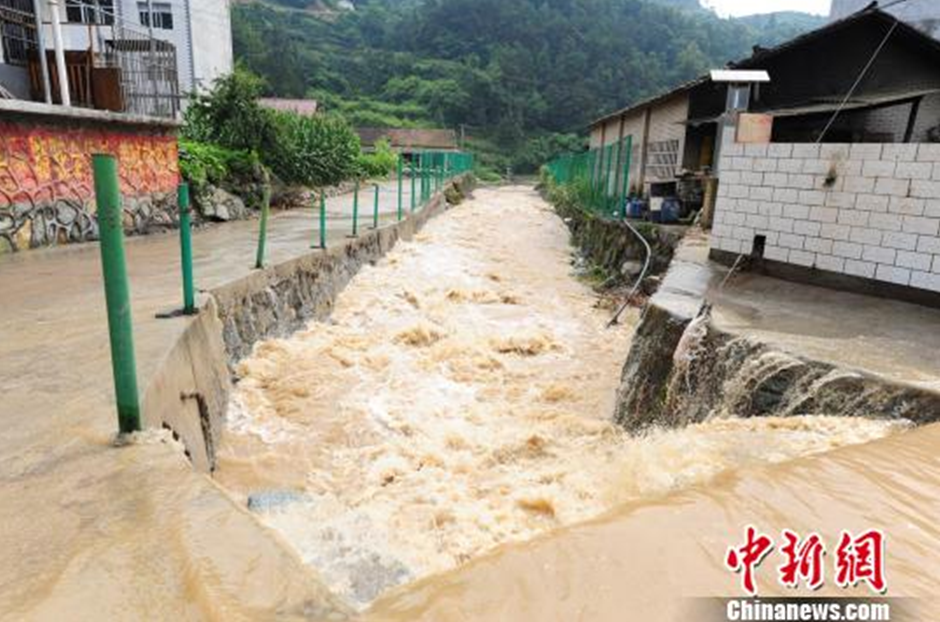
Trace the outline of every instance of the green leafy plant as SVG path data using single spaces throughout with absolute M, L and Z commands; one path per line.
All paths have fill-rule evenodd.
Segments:
M 270 148 L 277 142 L 278 136 L 272 113 L 258 104 L 258 98 L 262 91 L 263 83 L 260 78 L 241 68 L 237 68 L 234 72 L 216 80 L 210 92 L 193 96 L 186 111 L 182 134 L 185 139 L 206 143 L 213 143 L 229 149 L 263 152 Z
M 357 160 L 360 150 L 360 142 L 358 136 L 342 118 L 332 115 L 301 116 L 296 114 L 279 112 L 273 115 L 277 138 L 276 144 L 263 156 L 265 163 L 269 164 L 276 175 L 285 183 L 318 187 L 335 185 L 355 175 Z
M 184 179 L 195 185 L 203 185 L 207 183 L 219 185 L 227 181 L 234 176 L 246 176 L 253 175 L 261 163 L 255 153 L 247 151 L 229 149 L 212 144 L 186 140 L 181 140 L 179 146 L 179 158 L 181 173 Z
M 375 144 L 374 152 L 368 153 L 362 153 L 358 156 L 356 164 L 357 174 L 362 178 L 385 178 L 395 171 L 397 167 L 399 158 L 398 154 L 393 151 L 389 142 L 387 139 L 382 139 Z

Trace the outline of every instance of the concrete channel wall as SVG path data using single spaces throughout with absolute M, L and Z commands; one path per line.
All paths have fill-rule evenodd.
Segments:
M 646 257 L 646 249 L 632 231 L 622 222 L 597 216 L 583 209 L 557 204 L 554 209 L 563 218 L 571 233 L 573 245 L 578 248 L 585 258 L 609 275 L 631 278 L 638 276 Z M 679 225 L 656 225 L 645 223 L 635 223 L 653 251 L 648 276 L 660 275 L 665 273 L 687 228 Z
M 411 239 L 428 220 L 446 209 L 444 193 L 439 191 L 425 207 L 399 223 L 368 232 L 325 251 L 316 250 L 292 260 L 260 270 L 211 291 L 200 311 L 172 347 L 145 391 L 142 408 L 147 427 L 171 429 L 182 441 L 195 468 L 206 473 L 213 470 L 231 385 L 231 370 L 238 361 L 251 353 L 254 344 L 265 339 L 290 335 L 311 320 L 329 317 L 339 294 L 361 268 L 382 258 L 398 241 Z M 465 177 L 449 182 L 448 186 L 456 183 L 466 190 L 471 182 Z

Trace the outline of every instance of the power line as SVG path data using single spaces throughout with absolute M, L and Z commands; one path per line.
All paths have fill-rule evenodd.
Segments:
M 883 10 L 909 1 L 911 0 L 894 0 L 882 6 L 879 2 L 876 6 L 879 10 Z
M 825 136 L 836 120 L 839 115 L 847 104 L 885 46 L 900 22 L 896 19 L 866 64 L 845 96 L 816 141 L 817 144 L 821 143 Z M 898 3 L 908 0 L 897 0 Z

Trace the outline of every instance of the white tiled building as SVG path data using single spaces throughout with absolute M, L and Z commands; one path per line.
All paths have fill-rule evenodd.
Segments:
M 173 88 L 162 86 L 159 91 L 183 95 L 210 86 L 215 79 L 233 70 L 230 0 L 39 0 L 3 0 L 0 4 L 0 88 L 0 97 L 41 101 L 44 97 L 36 76 L 48 77 L 52 82 L 53 99 L 57 104 L 62 100 L 56 81 L 60 63 L 68 76 L 71 105 L 91 107 L 91 100 L 101 98 L 93 90 L 108 76 L 92 75 L 98 67 L 121 65 L 125 84 L 123 98 L 128 101 L 145 89 L 127 81 L 173 84 Z M 49 54 L 49 72 L 38 70 L 35 51 L 41 44 Z M 124 53 L 127 61 L 137 63 L 133 68 L 103 59 L 107 52 Z M 147 41 L 157 41 L 156 50 Z M 172 46 L 161 46 L 164 41 Z
M 751 255 L 759 244 L 766 260 L 940 293 L 940 144 L 773 144 L 727 145 L 722 157 L 723 173 L 712 234 L 712 248 L 732 254 Z

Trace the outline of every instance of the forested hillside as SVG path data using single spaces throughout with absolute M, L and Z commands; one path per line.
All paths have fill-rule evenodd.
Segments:
M 233 22 L 237 59 L 266 79 L 269 94 L 293 97 L 305 96 L 318 98 L 327 109 L 341 112 L 356 126 L 465 126 L 491 154 L 514 154 L 513 161 L 492 162 L 530 169 L 556 150 L 578 146 L 576 136 L 592 118 L 748 54 L 753 44 L 772 45 L 812 25 L 817 18 L 767 17 L 738 20 L 721 19 L 707 10 L 692 10 L 698 3 L 681 0 L 358 0 L 355 11 L 336 11 L 336 1 L 279 0 L 281 4 L 254 1 L 234 6 Z

